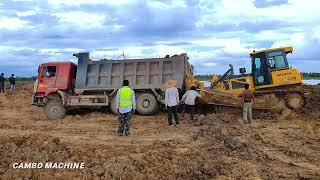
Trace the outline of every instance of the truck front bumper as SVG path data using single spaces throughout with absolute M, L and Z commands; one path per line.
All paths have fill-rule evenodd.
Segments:
M 32 98 L 32 105 L 41 107 L 45 106 L 44 98 L 42 97 L 36 97 L 36 95 L 33 95 Z

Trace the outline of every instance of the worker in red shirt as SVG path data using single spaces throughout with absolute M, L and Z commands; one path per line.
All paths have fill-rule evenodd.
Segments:
M 243 109 L 243 119 L 245 123 L 251 123 L 252 119 L 252 106 L 254 102 L 254 92 L 251 90 L 249 90 L 249 84 L 245 84 L 245 90 L 243 91 L 242 98 L 242 102 L 241 102 Z

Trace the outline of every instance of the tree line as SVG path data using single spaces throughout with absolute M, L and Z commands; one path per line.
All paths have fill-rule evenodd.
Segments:
M 35 76 L 29 77 L 21 77 L 17 76 L 16 79 L 16 81 L 24 81 L 22 82 L 31 81 L 35 81 L 36 79 L 36 77 Z
M 303 77 L 303 79 L 320 79 L 320 73 L 317 73 L 313 72 L 311 73 L 302 73 Z

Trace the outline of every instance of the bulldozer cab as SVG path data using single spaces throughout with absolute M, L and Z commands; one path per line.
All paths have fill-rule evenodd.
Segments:
M 292 52 L 292 47 L 287 47 L 285 48 L 281 48 L 269 49 L 261 51 L 254 51 L 250 53 L 252 64 L 252 74 L 255 86 L 269 85 L 273 83 L 272 80 L 272 72 L 280 70 L 289 69 L 288 60 L 287 62 L 286 54 L 290 52 Z

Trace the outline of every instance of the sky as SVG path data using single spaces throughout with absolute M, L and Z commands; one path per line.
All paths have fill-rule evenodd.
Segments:
M 80 52 L 90 52 L 91 59 L 107 58 L 116 59 L 129 58 L 139 58 L 162 57 L 176 54 L 187 53 L 190 59 L 190 63 L 194 65 L 196 74 L 221 74 L 229 68 L 228 64 L 233 64 L 236 70 L 241 67 L 247 67 L 247 72 L 251 72 L 249 53 L 254 50 L 292 45 L 294 49 L 293 53 L 288 56 L 289 64 L 293 67 L 297 68 L 304 72 L 320 72 L 320 13 L 318 0 L 178 0 L 40 0 L 0 0 L 0 71 L 7 75 L 14 73 L 18 76 L 33 76 L 37 74 L 37 66 L 42 63 L 56 61 L 78 61 L 71 55 Z

